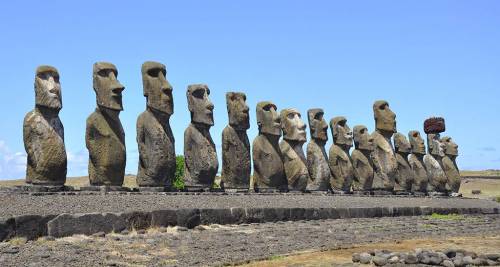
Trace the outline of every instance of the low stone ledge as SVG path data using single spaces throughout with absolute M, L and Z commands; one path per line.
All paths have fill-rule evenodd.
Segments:
M 198 225 L 256 223 L 287 221 L 357 218 L 389 217 L 431 215 L 433 213 L 444 214 L 499 214 L 499 208 L 452 208 L 419 206 L 421 207 L 383 207 L 367 208 L 363 207 L 343 208 L 245 208 L 195 209 L 170 209 L 147 212 L 143 211 L 120 213 L 104 213 L 66 214 L 42 216 L 38 215 L 27 215 L 4 219 L 0 219 L 0 240 L 8 240 L 14 237 L 24 237 L 31 240 L 43 236 L 63 237 L 78 234 L 90 235 L 100 232 L 108 233 L 113 232 L 120 232 L 126 229 L 131 230 L 138 230 L 154 227 L 182 226 L 192 229 Z

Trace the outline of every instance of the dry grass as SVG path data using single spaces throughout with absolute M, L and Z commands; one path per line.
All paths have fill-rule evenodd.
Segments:
M 73 177 L 67 178 L 66 185 L 68 186 L 72 186 L 77 187 L 89 185 L 89 183 L 88 176 L 83 176 L 79 177 Z M 133 188 L 137 187 L 137 185 L 135 175 L 126 175 L 124 181 L 124 186 L 127 187 Z M 4 180 L 0 181 L 0 186 L 11 186 L 24 185 L 24 179 L 19 179 L 17 180 Z
M 464 197 L 483 198 L 493 198 L 500 197 L 500 179 L 483 179 L 476 178 L 472 179 L 463 179 L 460 190 Z M 477 195 L 471 194 L 472 190 L 481 190 L 481 194 Z
M 472 171 L 462 170 L 464 171 L 460 171 L 461 176 L 463 177 L 467 177 L 484 176 L 500 176 L 500 170 L 490 170 L 476 171 Z

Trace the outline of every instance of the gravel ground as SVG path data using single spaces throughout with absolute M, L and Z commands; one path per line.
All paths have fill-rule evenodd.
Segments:
M 284 195 L 280 194 L 272 195 L 224 195 L 220 194 L 182 195 L 152 194 L 114 194 L 74 195 L 48 195 L 38 196 L 22 194 L 0 194 L 0 200 L 3 204 L 0 208 L 0 218 L 21 215 L 55 215 L 63 213 L 121 212 L 138 211 L 148 211 L 165 209 L 188 208 L 229 208 L 233 207 L 248 208 L 256 207 L 263 208 L 336 208 L 365 207 L 408 207 L 425 206 L 434 207 L 467 208 L 477 207 L 484 208 L 499 208 L 500 204 L 487 200 L 456 198 L 400 197 L 372 197 L 292 194 Z
M 486 215 L 478 216 L 466 215 L 449 218 L 436 218 L 427 216 L 367 219 L 347 219 L 300 222 L 290 222 L 221 226 L 217 225 L 207 226 L 199 226 L 193 230 L 178 228 L 166 228 L 152 229 L 144 233 L 114 234 L 88 237 L 76 236 L 52 240 L 45 238 L 25 243 L 15 239 L 9 243 L 0 243 L 0 266 L 201 266 L 214 266 L 232 263 L 239 263 L 266 258 L 272 256 L 307 250 L 321 250 L 347 248 L 361 244 L 412 239 L 441 238 L 464 236 L 491 236 L 500 233 L 500 215 Z

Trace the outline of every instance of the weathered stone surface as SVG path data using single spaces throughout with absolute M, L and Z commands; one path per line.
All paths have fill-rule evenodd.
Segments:
M 36 71 L 35 80 L 35 108 L 26 114 L 23 125 L 23 139 L 27 157 L 26 182 L 41 185 L 64 185 L 66 180 L 67 166 L 67 158 L 64 141 L 64 129 L 58 115 L 62 107 L 61 88 L 59 81 L 59 73 L 54 67 L 48 66 L 39 66 Z
M 121 186 L 123 184 L 126 160 L 125 136 L 122 125 L 119 118 L 119 113 L 123 110 L 122 103 L 122 92 L 124 88 L 117 79 L 118 73 L 116 68 L 113 64 L 104 62 L 99 62 L 94 64 L 93 69 L 93 88 L 96 93 L 97 107 L 95 111 L 87 119 L 85 141 L 86 139 L 86 146 L 89 151 L 89 164 L 88 168 L 90 184 L 98 186 L 103 185 Z
M 328 157 L 325 148 L 326 143 L 328 140 L 328 125 L 324 117 L 324 111 L 321 109 L 310 109 L 308 112 L 308 119 L 311 137 L 311 139 L 307 146 L 307 165 L 310 179 L 307 185 L 307 191 L 326 191 L 330 189 L 331 172 L 328 163 Z
M 428 190 L 430 192 L 436 192 L 443 193 L 448 191 L 447 184 L 448 179 L 442 167 L 442 158 L 445 156 L 444 151 L 444 144 L 440 140 L 440 134 L 428 134 L 427 137 L 428 149 L 428 153 L 423 157 L 423 161 L 427 171 L 427 175 L 429 179 Z
M 15 219 L 13 218 L 6 218 L 4 219 L 0 219 L 0 241 L 7 240 L 15 236 Z
M 175 175 L 176 164 L 175 141 L 169 122 L 170 117 L 173 113 L 174 107 L 172 92 L 172 87 L 166 78 L 166 69 L 165 65 L 155 62 L 145 62 L 141 69 L 144 95 L 147 100 L 147 107 L 145 111 L 138 116 L 137 123 L 137 139 L 139 154 L 138 172 L 136 177 L 137 183 L 140 187 L 163 187 L 170 188 Z
M 288 183 L 288 189 L 294 191 L 305 191 L 309 180 L 309 174 L 307 168 L 306 158 L 302 147 L 306 140 L 306 131 L 305 133 L 306 126 L 301 118 L 301 114 L 295 109 L 283 109 L 280 114 L 281 127 L 283 132 L 283 139 L 280 143 L 280 148 L 283 159 L 284 168 Z
M 408 136 L 411 147 L 411 155 L 407 158 L 414 175 L 414 180 L 413 191 L 416 192 L 427 193 L 428 181 L 429 180 L 427 172 L 423 159 L 426 153 L 425 150 L 425 144 L 423 139 L 418 131 L 409 131 Z
M 411 192 L 414 184 L 414 174 L 407 157 L 411 154 L 411 146 L 409 142 L 403 134 L 399 133 L 395 133 L 394 138 L 394 142 L 396 157 L 397 162 L 398 166 L 395 178 L 395 191 L 402 191 Z
M 121 217 L 111 213 L 92 213 L 90 214 L 62 214 L 56 217 L 47 223 L 48 235 L 55 237 L 63 237 L 78 234 L 91 235 L 100 232 L 110 233 L 111 231 L 119 232 L 127 227 L 125 220 Z
M 374 142 L 374 150 L 372 154 L 374 169 L 374 174 L 373 189 L 378 190 L 393 191 L 397 169 L 397 163 L 391 139 L 392 135 L 396 132 L 396 114 L 391 110 L 387 101 L 381 100 L 375 102 L 373 106 L 374 115 L 376 127 L 376 131 L 372 135 Z
M 330 126 L 333 138 L 333 144 L 329 151 L 329 164 L 332 175 L 331 186 L 334 191 L 350 192 L 354 174 L 354 172 L 349 151 L 352 146 L 353 139 L 352 132 L 347 123 L 347 119 L 344 117 L 335 117 L 330 122 Z
M 373 148 L 373 139 L 369 133 L 367 127 L 363 125 L 358 125 L 353 128 L 355 149 L 352 153 L 351 157 L 354 171 L 353 190 L 356 191 L 368 191 L 372 189 L 373 179 L 374 174 L 372 156 Z
M 47 216 L 33 215 L 25 215 L 21 216 L 15 217 L 15 233 L 16 237 L 23 237 L 29 240 L 33 240 L 39 237 L 46 236 L 47 234 L 47 225 L 48 221 L 52 220 L 55 216 L 51 215 Z
M 456 159 L 458 156 L 458 145 L 453 141 L 451 137 L 445 137 L 441 138 L 441 143 L 444 144 L 444 153 L 445 155 L 442 160 L 443 169 L 448 179 L 447 185 L 453 193 L 458 193 L 460 188 L 461 182 L 461 178 L 458 166 L 457 167 Z
M 243 93 L 230 92 L 226 94 L 227 107 L 229 118 L 229 123 L 223 131 L 222 136 L 222 172 L 221 177 L 222 181 L 221 186 L 225 189 L 248 189 L 250 183 L 251 167 L 250 142 L 246 132 L 249 128 L 249 108 L 246 103 L 246 95 Z
M 214 107 L 209 98 L 210 91 L 207 85 L 200 84 L 188 85 L 187 94 L 188 105 L 191 115 L 191 123 L 185 131 L 184 137 L 185 176 L 184 180 L 186 188 L 211 188 L 214 182 L 219 166 L 215 145 L 209 131 L 210 127 L 214 125 L 213 114 Z
M 288 189 L 287 181 L 284 170 L 281 151 L 279 147 L 279 139 L 281 135 L 281 127 L 279 114 L 277 112 L 277 107 L 271 102 L 266 101 L 258 103 L 256 109 L 257 121 L 259 129 L 259 135 L 254 139 L 252 147 L 252 152 L 254 171 L 253 175 L 254 183 L 253 187 L 257 191 L 261 189 L 276 189 L 284 191 Z

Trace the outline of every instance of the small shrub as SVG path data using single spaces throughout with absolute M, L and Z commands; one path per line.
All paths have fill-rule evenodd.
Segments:
M 461 220 L 465 217 L 463 215 L 455 214 L 449 214 L 447 215 L 434 213 L 430 216 L 431 219 L 446 220 Z
M 183 181 L 184 175 L 184 156 L 180 155 L 176 156 L 176 168 L 175 177 L 173 183 L 173 187 L 176 189 L 180 190 L 184 189 L 184 179 Z

